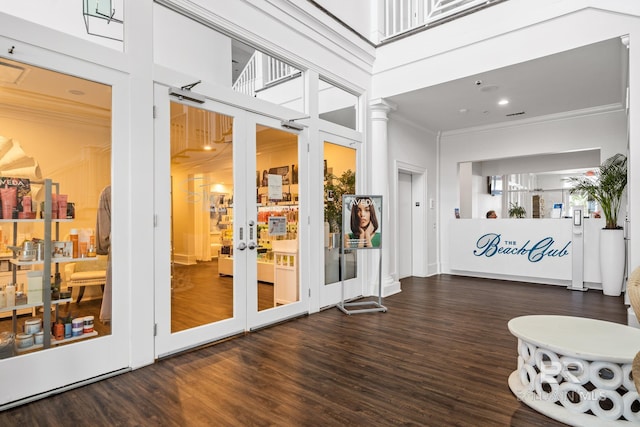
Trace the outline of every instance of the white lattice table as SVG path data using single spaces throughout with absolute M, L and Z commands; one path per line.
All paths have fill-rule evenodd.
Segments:
M 633 382 L 630 368 L 634 357 L 640 350 L 640 330 L 621 324 L 580 317 L 541 315 L 517 317 L 508 322 L 509 331 L 518 338 L 518 368 L 509 376 L 509 387 L 516 396 L 530 407 L 552 418 L 567 424 L 577 426 L 623 426 L 640 425 L 640 398 Z

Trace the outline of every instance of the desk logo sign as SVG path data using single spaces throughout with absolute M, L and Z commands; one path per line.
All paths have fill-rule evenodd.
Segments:
M 491 258 L 495 256 L 517 256 L 522 257 L 532 263 L 536 263 L 548 258 L 561 258 L 570 255 L 569 248 L 571 241 L 563 245 L 557 243 L 551 236 L 545 237 L 534 243 L 528 240 L 520 246 L 516 240 L 505 240 L 503 244 L 501 234 L 495 233 L 487 233 L 480 237 L 476 242 L 473 254 L 478 257 L 484 257 Z

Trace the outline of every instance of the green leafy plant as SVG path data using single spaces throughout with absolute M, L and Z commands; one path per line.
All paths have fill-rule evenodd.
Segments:
M 594 176 L 571 177 L 570 181 L 574 186 L 569 192 L 584 195 L 590 200 L 595 200 L 599 205 L 605 218 L 605 229 L 618 229 L 618 215 L 623 195 L 627 185 L 627 159 L 625 155 L 618 153 L 603 162 Z
M 508 211 L 508 214 L 510 218 L 524 218 L 526 215 L 526 210 L 516 202 L 512 202 Z
M 325 192 L 325 202 L 324 217 L 325 221 L 329 223 L 330 231 L 336 233 L 341 233 L 342 225 L 342 196 L 345 194 L 355 194 L 355 174 L 352 170 L 348 169 L 339 177 L 329 173 L 326 177 Z

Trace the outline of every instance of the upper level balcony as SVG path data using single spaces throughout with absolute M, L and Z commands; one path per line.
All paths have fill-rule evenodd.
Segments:
M 378 19 L 377 26 L 379 40 L 373 40 L 374 44 L 384 42 L 412 31 L 442 23 L 473 12 L 480 9 L 505 0 L 380 0 Z

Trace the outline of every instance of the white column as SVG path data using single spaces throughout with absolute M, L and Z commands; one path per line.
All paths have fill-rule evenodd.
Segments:
M 396 105 L 382 99 L 371 100 L 370 106 L 371 120 L 371 136 L 370 140 L 371 160 L 371 189 L 370 194 L 383 196 L 382 227 L 382 278 L 382 296 L 388 296 L 401 291 L 399 281 L 390 275 L 390 265 L 392 258 L 393 245 L 396 236 L 392 236 L 393 230 L 390 223 L 389 188 L 389 172 L 390 168 L 388 154 L 388 114 L 396 109 Z M 372 254 L 369 258 L 369 279 L 371 295 L 378 295 L 378 278 L 380 257 L 378 253 Z

